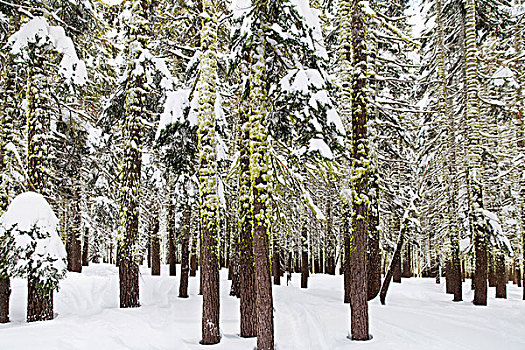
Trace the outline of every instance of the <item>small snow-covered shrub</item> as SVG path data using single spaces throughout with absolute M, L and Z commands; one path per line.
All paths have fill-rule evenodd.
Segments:
M 0 257 L 2 264 L 2 269 L 0 273 L 5 273 L 9 276 L 27 277 L 29 290 L 28 317 L 29 321 L 48 319 L 53 318 L 52 301 L 53 291 L 57 290 L 61 279 L 65 278 L 66 270 L 66 252 L 57 230 L 58 220 L 52 209 L 43 196 L 34 192 L 26 192 L 18 196 L 13 200 L 8 209 L 0 218 Z

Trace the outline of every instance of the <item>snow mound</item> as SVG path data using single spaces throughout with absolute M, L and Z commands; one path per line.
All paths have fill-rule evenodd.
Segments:
M 41 266 L 44 268 L 51 268 L 61 271 L 65 270 L 66 251 L 57 231 L 58 220 L 52 209 L 44 197 L 40 194 L 33 192 L 26 192 L 19 195 L 13 200 L 8 209 L 0 218 L 0 236 L 5 234 L 6 231 L 14 228 L 15 247 L 23 251 L 28 251 L 34 245 L 34 253 L 37 259 L 41 260 Z M 37 237 L 32 237 L 26 233 L 35 228 L 43 235 L 37 235 Z M 18 263 L 19 267 L 29 264 L 27 259 L 21 258 Z M 33 255 L 31 259 L 36 258 Z

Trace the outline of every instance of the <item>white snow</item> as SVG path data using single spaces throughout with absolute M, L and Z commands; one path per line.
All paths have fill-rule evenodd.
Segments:
M 313 152 L 318 151 L 320 154 L 322 156 L 329 159 L 333 159 L 333 154 L 331 150 L 324 140 L 316 138 L 314 138 L 310 140 L 309 145 L 309 152 Z
M 525 323 L 523 319 L 525 304 L 521 299 L 521 288 L 508 284 L 508 300 L 494 298 L 494 288 L 490 288 L 488 307 L 474 306 L 471 302 L 473 294 L 468 280 L 463 286 L 464 302 L 454 303 L 444 290 L 444 284 L 436 285 L 433 279 L 403 279 L 402 284 L 391 284 L 386 306 L 380 305 L 377 298 L 369 303 L 371 342 L 352 342 L 348 340 L 350 307 L 342 302 L 343 286 L 342 276 L 311 275 L 308 289 L 299 289 L 300 274 L 293 274 L 291 285 L 274 286 L 276 346 L 281 350 L 329 350 L 350 349 L 385 350 L 389 349 L 440 350 L 491 350 L 503 347 L 508 350 L 525 349 Z M 82 274 L 70 273 L 61 285 L 61 290 L 55 294 L 55 309 L 58 314 L 55 320 L 30 324 L 24 322 L 26 295 L 25 280 L 12 280 L 11 323 L 0 325 L 0 349 L 79 350 L 105 349 L 120 350 L 128 349 L 186 350 L 211 348 L 199 345 L 200 338 L 202 297 L 198 295 L 198 277 L 190 277 L 189 299 L 178 299 L 179 276 L 169 278 L 167 266 L 163 266 L 161 277 L 152 277 L 148 269 L 141 267 L 140 288 L 142 307 L 135 309 L 118 309 L 118 269 L 110 264 L 95 264 L 84 269 Z M 255 348 L 256 340 L 239 338 L 239 299 L 229 296 L 230 283 L 227 279 L 227 270 L 221 270 L 221 312 L 220 323 L 223 336 L 220 344 L 210 347 L 219 350 L 246 350 Z
M 183 90 L 172 91 L 168 92 L 164 104 L 164 109 L 160 117 L 159 125 L 157 129 L 156 138 L 160 136 L 162 130 L 166 128 L 169 124 L 178 123 L 183 123 L 185 119 L 184 118 L 184 114 L 185 110 L 190 104 L 189 98 L 190 94 L 190 89 L 181 89 Z M 191 126 L 195 126 L 197 122 L 196 118 L 188 118 Z
M 513 71 L 507 67 L 501 67 L 494 73 L 492 77 L 494 85 L 498 86 L 502 86 L 505 82 L 507 80 L 512 84 L 517 84 L 515 80 L 514 79 L 514 75 L 515 75 Z
M 43 233 L 47 233 L 50 237 L 36 239 L 35 253 L 37 257 L 31 257 L 31 259 L 40 259 L 41 267 L 50 267 L 54 268 L 58 271 L 63 271 L 66 267 L 64 261 L 66 257 L 66 252 L 57 230 L 58 220 L 51 207 L 42 195 L 34 192 L 26 192 L 15 197 L 9 206 L 7 211 L 0 217 L 0 235 L 6 230 L 15 227 L 15 232 L 12 233 L 15 239 L 15 245 L 24 251 L 28 249 L 33 241 L 27 234 L 19 234 L 17 230 L 24 231 L 29 231 L 35 226 Z M 17 265 L 21 268 L 28 263 L 25 258 L 20 258 Z
M 14 34 L 8 40 L 12 54 L 23 54 L 29 43 L 35 43 L 39 46 L 50 44 L 60 53 L 64 53 L 62 59 L 59 65 L 59 73 L 63 75 L 66 79 L 76 84 L 81 85 L 85 83 L 87 79 L 87 72 L 85 62 L 78 58 L 73 42 L 65 33 L 64 29 L 59 26 L 50 26 L 44 17 L 35 17 L 25 24 Z

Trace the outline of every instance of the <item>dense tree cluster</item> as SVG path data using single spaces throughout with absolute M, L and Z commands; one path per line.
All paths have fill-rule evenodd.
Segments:
M 169 264 L 171 277 L 181 263 L 179 297 L 188 297 L 188 283 L 199 283 L 203 297 L 202 344 L 220 343 L 219 269 L 228 267 L 232 294 L 240 298 L 240 336 L 257 338 L 257 349 L 274 349 L 272 282 L 280 285 L 283 273 L 301 272 L 301 288 L 307 288 L 310 273 L 345 274 L 340 297 L 351 306 L 351 340 L 369 340 L 367 301 L 379 296 L 384 305 L 389 284 L 415 275 L 445 280 L 454 301 L 462 301 L 462 280 L 472 277 L 475 305 L 487 305 L 487 286 L 496 287 L 496 297 L 506 298 L 506 282 L 521 284 L 525 274 L 525 126 L 523 118 L 525 82 L 525 11 L 520 1 L 428 0 L 363 1 L 249 0 L 220 1 L 110 0 L 58 1 L 0 1 L 0 214 L 4 213 L 17 195 L 31 190 L 44 196 L 58 216 L 60 234 L 67 249 L 67 270 L 78 273 L 89 263 L 109 262 L 119 266 L 121 307 L 139 307 L 139 265 L 146 263 L 157 276 L 162 263 Z M 10 227 L 0 232 L 0 322 L 8 322 L 10 266 L 19 258 Z M 35 288 L 37 302 L 52 303 L 53 284 L 43 295 Z M 190 278 L 200 269 L 200 282 Z M 424 22 L 414 28 L 414 17 Z

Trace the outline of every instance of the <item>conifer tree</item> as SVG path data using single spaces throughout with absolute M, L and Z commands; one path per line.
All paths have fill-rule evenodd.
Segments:
M 217 98 L 217 35 L 218 3 L 206 0 L 202 2 L 201 53 L 199 69 L 200 75 L 198 79 L 196 89 L 198 101 L 197 113 L 198 119 L 199 160 L 200 164 L 199 174 L 200 218 L 201 242 L 201 277 L 203 301 L 202 326 L 202 344 L 215 344 L 220 342 L 219 311 L 220 307 L 219 292 L 219 269 L 218 242 L 219 228 L 218 211 L 219 202 L 217 193 L 218 185 L 217 173 L 216 134 L 216 122 L 215 118 Z

